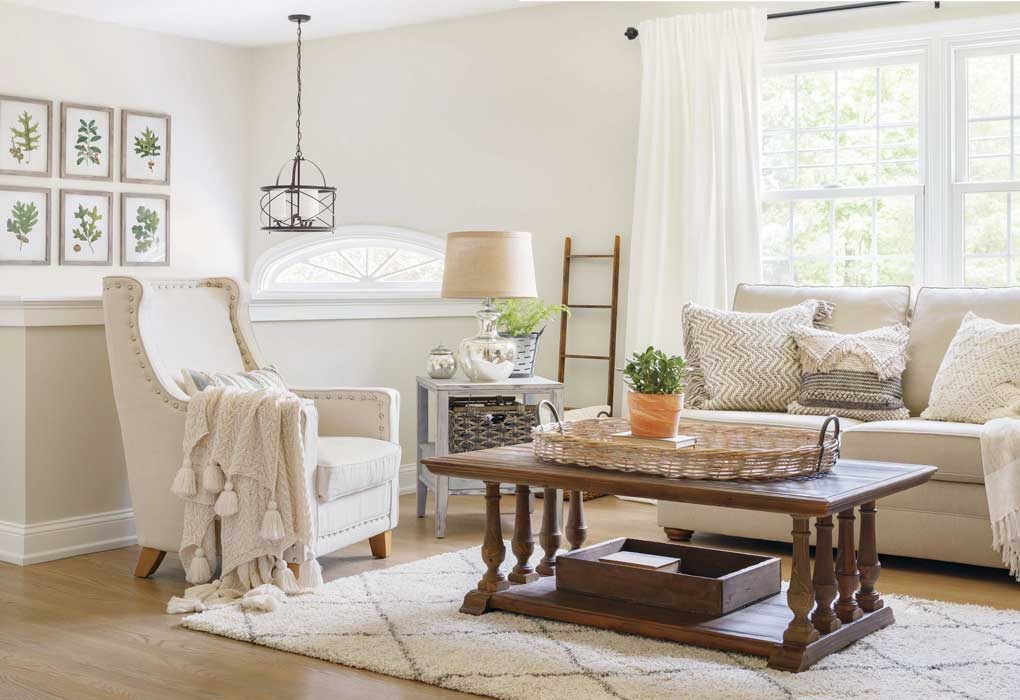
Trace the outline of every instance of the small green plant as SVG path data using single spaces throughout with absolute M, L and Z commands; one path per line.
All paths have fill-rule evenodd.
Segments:
M 500 330 L 507 335 L 518 337 L 530 335 L 541 323 L 552 318 L 561 313 L 566 313 L 569 317 L 570 311 L 564 304 L 548 304 L 538 298 L 533 299 L 508 299 L 498 300 L 495 305 L 500 314 L 497 322 Z
M 39 212 L 37 206 L 33 203 L 28 203 L 16 201 L 11 211 L 11 218 L 7 218 L 6 225 L 7 231 L 14 234 L 19 243 L 19 250 L 22 250 L 23 245 L 30 242 L 29 235 L 39 221 Z
M 644 352 L 632 354 L 627 360 L 623 371 L 624 380 L 633 391 L 643 394 L 678 394 L 683 392 L 683 383 L 686 373 L 685 360 L 679 356 L 670 357 L 650 345 Z
M 74 148 L 77 153 L 76 164 L 81 165 L 86 162 L 97 165 L 100 163 L 101 147 L 96 143 L 101 140 L 96 123 L 94 119 L 87 122 L 80 118 L 80 124 L 77 131 L 77 138 Z
M 100 214 L 97 206 L 87 210 L 83 205 L 79 204 L 77 210 L 73 213 L 73 217 L 78 221 L 78 225 L 72 229 L 72 233 L 73 239 L 87 243 L 91 251 L 94 252 L 93 243 L 102 237 L 103 231 L 97 227 L 98 222 L 102 220 L 102 214 Z M 79 252 L 81 248 L 80 244 L 75 244 L 74 248 L 75 252 Z
M 134 138 L 134 151 L 139 157 L 148 158 L 147 165 L 151 173 L 154 170 L 155 162 L 154 158 L 161 154 L 161 147 L 158 136 L 147 126 L 140 135 Z
M 132 232 L 135 238 L 135 251 L 139 253 L 143 253 L 149 250 L 158 240 L 156 235 L 160 220 L 158 213 L 156 211 L 143 206 L 139 206 L 136 215 L 136 223 L 132 228 Z
M 25 111 L 17 117 L 17 125 L 11 127 L 11 147 L 9 151 L 19 164 L 30 162 L 30 154 L 37 149 L 40 139 L 38 123 L 33 121 L 29 112 Z

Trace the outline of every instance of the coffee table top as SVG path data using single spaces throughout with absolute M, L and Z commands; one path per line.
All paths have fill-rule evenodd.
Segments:
M 492 482 L 650 498 L 671 501 L 813 516 L 822 516 L 842 511 L 927 482 L 938 469 L 932 466 L 840 459 L 831 473 L 819 478 L 770 481 L 722 481 L 670 479 L 659 476 L 563 465 L 538 461 L 529 443 L 424 459 L 423 463 L 432 472 L 440 475 L 476 479 Z

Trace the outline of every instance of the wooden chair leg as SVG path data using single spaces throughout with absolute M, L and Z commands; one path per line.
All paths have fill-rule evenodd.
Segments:
M 139 555 L 134 572 L 134 576 L 140 578 L 146 578 L 150 576 L 155 572 L 162 562 L 166 554 L 165 551 L 153 549 L 154 548 L 143 547 Z
M 376 558 L 385 558 L 390 555 L 392 547 L 392 531 L 386 531 L 368 539 L 372 554 Z
M 664 531 L 668 539 L 672 541 L 687 542 L 691 541 L 694 531 L 685 529 L 666 527 L 665 526 Z

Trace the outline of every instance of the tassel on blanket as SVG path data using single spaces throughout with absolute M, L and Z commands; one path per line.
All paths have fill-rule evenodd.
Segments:
M 218 465 L 210 463 L 205 468 L 203 472 L 202 483 L 202 490 L 211 494 L 218 494 L 224 489 L 224 478 L 223 473 Z
M 283 539 L 286 535 L 282 518 L 277 508 L 277 504 L 275 500 L 268 503 L 267 510 L 264 516 L 261 531 L 261 537 L 266 540 L 271 541 L 277 541 Z
M 181 467 L 176 474 L 171 490 L 176 495 L 180 497 L 186 497 L 195 496 L 197 492 L 197 478 L 195 472 L 192 467 L 190 458 L 185 457 Z
M 321 588 L 324 584 L 322 576 L 322 570 L 320 564 L 313 558 L 300 564 L 299 576 L 297 580 L 298 586 L 302 589 L 316 589 Z
M 280 557 L 276 564 L 273 577 L 273 583 L 286 594 L 295 594 L 300 592 L 300 588 L 294 574 L 289 568 L 286 562 Z
M 223 487 L 223 489 L 216 501 L 214 508 L 214 512 L 221 517 L 227 517 L 236 514 L 238 510 L 238 499 L 232 482 L 228 480 Z
M 166 612 L 169 614 L 179 614 L 197 612 L 204 612 L 205 606 L 201 600 L 188 598 L 183 598 L 174 596 L 168 602 Z
M 205 556 L 205 550 L 198 547 L 195 551 L 195 555 L 188 569 L 186 579 L 189 583 L 198 584 L 208 582 L 212 575 L 210 564 L 208 560 Z
M 243 610 L 253 610 L 267 612 L 272 612 L 278 609 L 280 605 L 286 602 L 286 596 L 279 588 L 272 584 L 264 584 L 249 591 L 241 598 L 240 604 Z
M 1020 510 L 1008 514 L 992 524 L 993 542 L 993 548 L 1001 553 L 1003 561 L 1010 570 L 1010 574 L 1020 581 Z
M 184 598 L 203 601 L 215 593 L 220 588 L 221 584 L 220 579 L 215 579 L 211 582 L 193 586 L 186 589 L 183 595 Z

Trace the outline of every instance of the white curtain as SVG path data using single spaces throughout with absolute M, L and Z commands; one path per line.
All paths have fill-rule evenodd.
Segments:
M 759 155 L 758 96 L 766 20 L 764 10 L 741 8 L 716 13 L 684 15 L 647 21 L 638 25 L 643 65 L 638 152 L 630 262 L 626 351 L 630 352 L 654 345 L 674 354 L 682 351 L 680 312 L 686 301 L 727 309 L 737 283 L 757 281 L 759 273 Z

